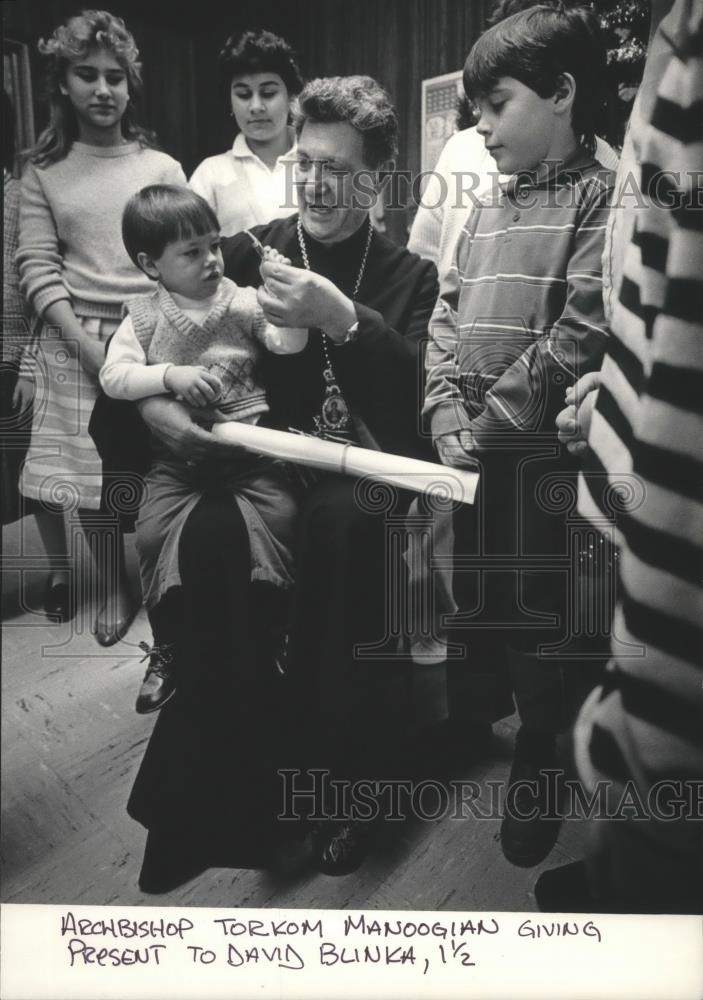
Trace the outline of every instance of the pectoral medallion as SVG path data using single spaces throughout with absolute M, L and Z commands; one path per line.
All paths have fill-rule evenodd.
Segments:
M 336 379 L 324 331 L 319 330 L 322 355 L 322 374 L 325 386 L 325 393 L 322 401 L 319 415 L 313 417 L 316 436 L 353 440 L 355 436 L 353 422 L 346 402 Z M 358 273 L 351 296 L 352 300 L 356 298 L 363 278 L 373 235 L 373 228 L 369 220 L 367 220 L 367 237 Z M 311 270 L 300 217 L 297 223 L 298 241 L 305 268 Z
M 325 383 L 325 395 L 321 405 L 320 415 L 314 417 L 316 433 L 321 436 L 328 434 L 344 435 L 351 431 L 351 419 L 346 402 L 337 383 L 331 366 L 326 366 L 322 372 Z

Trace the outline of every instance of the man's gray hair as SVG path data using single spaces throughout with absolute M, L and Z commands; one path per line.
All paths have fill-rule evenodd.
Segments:
M 325 124 L 348 123 L 361 133 L 363 139 L 364 159 L 367 166 L 375 170 L 396 156 L 398 145 L 398 123 L 397 114 L 388 94 L 375 80 L 367 76 L 355 76 L 318 78 L 309 82 L 300 93 L 294 121 L 298 137 L 306 121 Z

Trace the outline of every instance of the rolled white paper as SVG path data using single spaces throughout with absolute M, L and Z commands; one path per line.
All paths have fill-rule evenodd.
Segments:
M 250 451 L 299 464 L 358 477 L 368 477 L 405 489 L 467 504 L 473 504 L 478 483 L 478 473 L 355 446 L 248 424 L 230 421 L 213 425 L 213 433 L 223 441 Z

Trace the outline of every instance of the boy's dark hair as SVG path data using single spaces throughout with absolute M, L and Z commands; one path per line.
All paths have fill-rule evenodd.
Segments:
M 486 21 L 488 27 L 492 26 L 514 14 L 528 9 L 536 5 L 537 0 L 496 0 L 496 1 Z M 571 2 L 564 2 L 564 0 L 542 0 L 542 5 L 556 7 L 569 7 L 584 6 L 577 0 L 571 0 Z
M 240 36 L 230 36 L 219 54 L 219 70 L 222 84 L 228 93 L 234 76 L 267 72 L 276 73 L 283 81 L 290 97 L 299 94 L 303 87 L 303 80 L 294 51 L 286 41 L 268 30 L 248 31 Z
M 495 24 L 479 37 L 466 60 L 463 77 L 464 87 L 468 96 L 474 98 L 486 95 L 494 88 L 501 77 L 513 77 L 544 98 L 555 94 L 561 74 L 568 73 L 573 76 L 576 86 L 572 115 L 572 126 L 577 137 L 592 153 L 601 121 L 605 96 L 606 54 L 595 17 L 584 7 L 567 8 L 563 3 L 556 7 L 540 4 L 514 14 Z
M 173 185 L 152 185 L 143 188 L 131 197 L 125 207 L 122 220 L 122 236 L 124 245 L 132 261 L 141 269 L 138 259 L 138 253 L 147 253 L 154 259 L 159 259 L 168 244 L 176 241 L 204 235 L 213 231 L 219 232 L 220 224 L 212 208 L 204 198 L 187 188 Z
M 299 138 L 306 121 L 321 123 L 348 123 L 362 135 L 365 162 L 373 171 L 396 156 L 398 145 L 398 123 L 397 114 L 388 94 L 372 77 L 360 75 L 342 76 L 313 79 L 307 84 L 301 94 L 294 118 L 296 133 Z

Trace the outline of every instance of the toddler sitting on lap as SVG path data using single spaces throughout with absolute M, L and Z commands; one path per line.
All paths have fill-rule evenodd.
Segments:
M 111 340 L 99 379 L 108 397 L 134 401 L 158 394 L 172 394 L 194 410 L 201 424 L 233 420 L 255 423 L 269 408 L 258 371 L 262 347 L 277 353 L 294 353 L 304 348 L 308 331 L 277 328 L 265 320 L 253 288 L 241 288 L 223 276 L 219 221 L 206 201 L 187 188 L 155 184 L 140 191 L 127 202 L 123 218 L 123 240 L 130 257 L 157 285 L 155 292 L 127 301 L 124 320 Z M 156 712 L 175 693 L 179 637 L 169 633 L 157 608 L 172 588 L 179 586 L 178 549 L 182 525 L 206 488 L 223 487 L 240 507 L 249 534 L 252 578 L 285 588 L 291 585 L 291 544 L 295 505 L 284 466 L 265 458 L 233 452 L 231 460 L 183 461 L 155 442 L 136 529 L 143 593 L 154 635 L 154 646 L 141 644 L 150 662 L 135 705 L 138 713 Z M 274 250 L 266 249 L 267 258 L 289 262 Z

